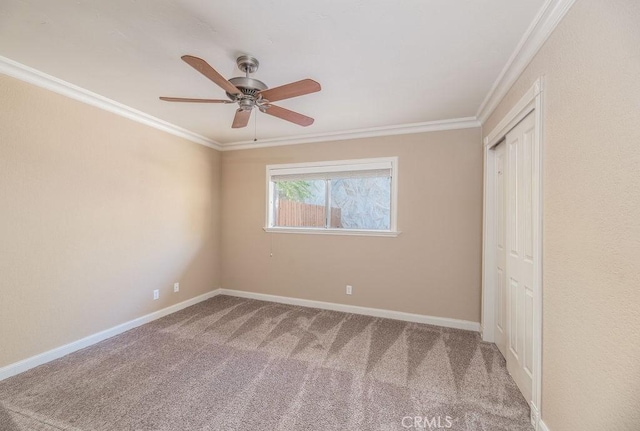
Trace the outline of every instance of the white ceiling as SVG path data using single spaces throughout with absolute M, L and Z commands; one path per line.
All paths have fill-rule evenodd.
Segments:
M 252 0 L 87 0 L 65 1 L 35 0 L 1 0 L 0 5 L 0 55 L 129 106 L 223 144 L 254 140 L 254 121 L 245 129 L 230 129 L 236 105 L 179 104 L 158 101 L 158 96 L 225 98 L 223 91 L 179 59 L 184 53 L 202 57 L 227 78 L 241 75 L 234 62 L 239 54 L 251 54 L 262 63 L 254 77 L 274 87 L 307 77 L 322 83 L 322 92 L 278 102 L 282 106 L 315 118 L 315 123 L 307 129 L 261 113 L 257 119 L 257 139 L 283 138 L 300 135 L 326 133 L 476 116 L 477 110 L 545 0 L 352 0 L 348 1 Z

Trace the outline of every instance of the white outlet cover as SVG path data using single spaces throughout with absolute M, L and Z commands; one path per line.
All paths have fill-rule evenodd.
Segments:
M 179 288 L 179 283 L 174 283 L 174 287 L 173 291 L 175 292 L 179 292 L 180 286 Z
M 352 287 L 351 285 L 347 285 L 346 288 L 346 293 L 347 295 L 351 295 L 352 293 Z
M 153 291 L 153 299 L 155 300 L 159 299 L 159 289 L 158 291 L 157 289 Z

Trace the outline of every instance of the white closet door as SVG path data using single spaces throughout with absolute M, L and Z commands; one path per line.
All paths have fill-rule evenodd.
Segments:
M 506 270 L 507 330 L 507 368 L 528 402 L 532 400 L 534 292 L 533 280 L 534 270 L 533 205 L 532 187 L 534 171 L 533 167 L 534 157 L 534 143 L 535 121 L 534 116 L 530 114 L 506 135 Z
M 506 290 L 506 207 L 505 203 L 506 199 L 505 176 L 505 148 L 506 144 L 502 142 L 494 149 L 495 153 L 495 188 L 494 192 L 495 196 L 496 234 L 495 242 L 496 246 L 496 273 L 495 300 L 495 328 L 494 332 L 495 336 L 495 342 L 499 350 L 505 358 L 507 357 L 506 348 L 507 335 L 506 331 L 507 327 L 506 322 L 507 311 Z

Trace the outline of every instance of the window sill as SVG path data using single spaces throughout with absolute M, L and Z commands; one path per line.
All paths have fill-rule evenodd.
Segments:
M 333 235 L 352 236 L 363 236 L 386 237 L 396 237 L 400 235 L 400 231 L 365 230 L 358 230 L 315 228 L 297 228 L 275 227 L 267 227 L 263 228 L 265 232 L 274 233 L 301 234 Z

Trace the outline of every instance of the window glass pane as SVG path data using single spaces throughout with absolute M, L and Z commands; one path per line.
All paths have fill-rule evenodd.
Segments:
M 323 180 L 296 180 L 294 181 L 279 181 L 274 183 L 274 208 L 273 225 L 283 227 L 315 227 L 324 228 L 326 225 L 326 218 L 325 203 L 326 195 L 325 186 L 326 182 Z
M 331 228 L 355 229 L 390 230 L 391 198 L 391 177 L 385 176 L 383 177 L 351 178 L 330 180 L 331 186 Z

